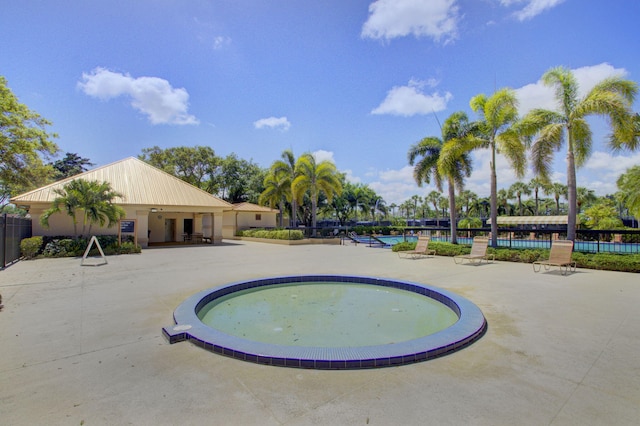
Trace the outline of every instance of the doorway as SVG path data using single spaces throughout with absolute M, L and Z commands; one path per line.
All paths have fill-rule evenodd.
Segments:
M 165 219 L 165 237 L 164 241 L 167 242 L 172 242 L 176 241 L 175 237 L 176 233 L 176 219 Z
M 191 219 L 184 219 L 184 224 L 183 222 L 184 229 L 184 233 L 189 236 L 193 234 L 193 219 L 189 218 Z

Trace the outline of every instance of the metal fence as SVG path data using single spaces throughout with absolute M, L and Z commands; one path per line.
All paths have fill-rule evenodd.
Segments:
M 0 260 L 2 269 L 19 259 L 21 255 L 20 246 L 21 239 L 32 237 L 32 223 L 31 219 L 13 216 L 10 216 L 5 213 L 0 216 Z
M 574 251 L 589 253 L 605 253 L 636 254 L 640 253 L 640 229 L 608 230 L 583 230 L 577 229 Z M 524 230 L 520 228 L 500 228 L 498 236 L 498 247 L 518 249 L 531 249 L 542 248 L 549 249 L 554 240 L 566 239 L 566 231 L 549 229 Z M 412 227 L 411 229 L 390 238 L 380 234 L 372 235 L 362 235 L 363 239 L 359 242 L 368 241 L 367 245 L 381 247 L 380 241 L 388 241 L 387 246 L 403 241 L 414 241 L 418 233 L 429 235 L 433 241 L 451 242 L 450 228 L 436 227 Z M 300 227 L 295 229 L 302 231 L 306 238 L 344 238 L 354 227 L 326 227 L 320 228 Z M 490 236 L 491 228 L 465 228 L 457 231 L 457 243 L 471 245 L 474 236 Z

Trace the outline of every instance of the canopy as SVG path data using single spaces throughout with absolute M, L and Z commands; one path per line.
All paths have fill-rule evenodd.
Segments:
M 551 225 L 549 224 L 558 225 L 566 225 L 568 222 L 568 216 L 564 215 L 565 216 L 503 216 L 497 217 L 497 224 L 500 225 Z M 487 222 L 489 223 L 492 221 L 488 220 Z M 577 223 L 579 220 L 577 217 Z

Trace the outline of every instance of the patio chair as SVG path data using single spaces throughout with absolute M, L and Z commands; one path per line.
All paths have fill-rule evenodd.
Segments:
M 490 257 L 493 262 L 495 259 L 495 255 L 487 253 L 489 239 L 486 237 L 474 237 L 470 254 L 466 255 L 462 255 L 454 256 L 454 262 L 457 264 L 463 264 L 465 259 L 471 263 L 478 264 L 482 263 L 482 259 L 488 262 Z
M 560 268 L 562 275 L 566 275 L 571 270 L 572 274 L 576 269 L 576 262 L 571 260 L 574 245 L 573 241 L 567 240 L 554 240 L 552 244 L 548 260 L 533 262 L 533 266 L 534 272 L 539 272 L 543 266 L 547 272 L 552 266 L 556 266 Z
M 436 250 L 427 248 L 430 240 L 430 236 L 419 236 L 414 250 L 402 251 L 398 251 L 399 258 L 406 258 L 411 257 L 412 259 L 416 259 L 423 256 L 436 255 Z

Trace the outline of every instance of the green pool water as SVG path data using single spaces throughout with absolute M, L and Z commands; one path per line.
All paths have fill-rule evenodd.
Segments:
M 214 300 L 200 310 L 197 315 L 203 323 L 224 333 L 249 340 L 278 345 L 312 347 L 351 347 L 374 346 L 403 342 L 432 334 L 449 327 L 458 321 L 458 317 L 450 308 L 431 298 L 409 291 L 376 285 L 326 282 L 303 283 L 274 285 L 236 292 Z

